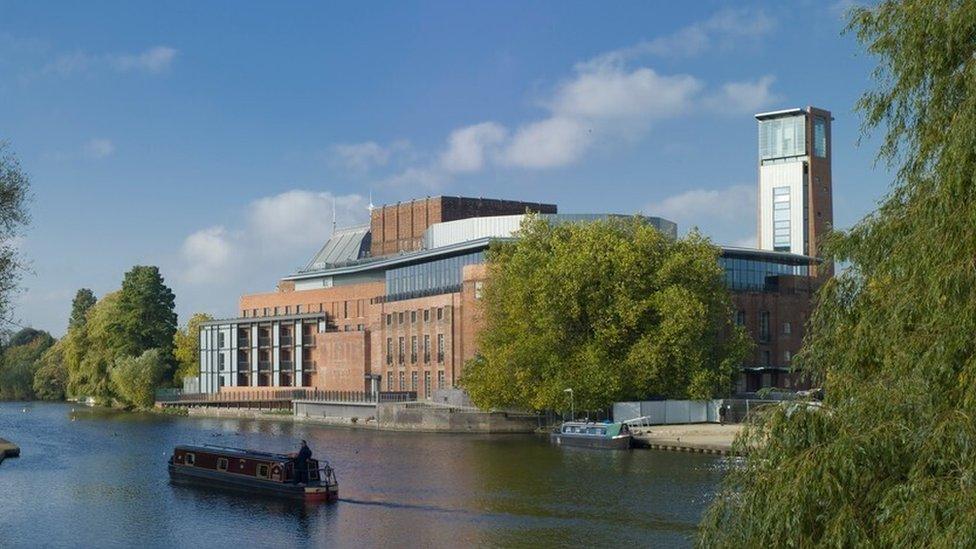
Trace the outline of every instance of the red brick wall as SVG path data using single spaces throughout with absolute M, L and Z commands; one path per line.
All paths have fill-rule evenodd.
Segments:
M 367 331 L 352 331 L 348 332 L 330 332 L 317 334 L 315 347 L 311 351 L 310 355 L 315 364 L 316 371 L 311 381 L 313 387 L 326 390 L 353 391 L 362 391 L 366 390 L 365 377 L 367 367 L 369 346 L 367 342 L 368 335 Z

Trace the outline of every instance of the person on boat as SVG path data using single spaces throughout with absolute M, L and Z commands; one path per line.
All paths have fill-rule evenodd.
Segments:
M 308 482 L 307 473 L 308 475 L 307 462 L 311 458 L 312 453 L 305 440 L 301 440 L 301 447 L 295 458 L 295 483 Z

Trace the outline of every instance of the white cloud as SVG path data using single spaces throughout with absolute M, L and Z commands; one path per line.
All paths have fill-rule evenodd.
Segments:
M 731 82 L 723 84 L 718 92 L 704 99 L 705 104 L 716 111 L 733 115 L 754 113 L 779 101 L 781 98 L 770 89 L 775 80 L 774 76 L 766 75 L 755 81 Z
M 662 36 L 627 47 L 605 53 L 592 61 L 599 63 L 610 62 L 622 62 L 650 55 L 665 57 L 694 57 L 713 49 L 728 49 L 742 41 L 753 41 L 769 33 L 775 26 L 775 21 L 762 11 L 753 11 L 745 9 L 729 9 L 718 12 L 706 20 L 693 23 L 670 34 Z
M 743 40 L 754 40 L 768 33 L 775 22 L 761 11 L 726 10 L 668 35 L 627 48 L 611 51 L 575 65 L 572 74 L 538 102 L 544 113 L 507 128 L 493 120 L 455 129 L 449 135 L 443 150 L 435 160 L 407 167 L 382 181 L 380 185 L 417 186 L 428 188 L 442 186 L 458 174 L 478 172 L 491 167 L 539 170 L 561 168 L 578 163 L 593 147 L 612 145 L 641 137 L 659 120 L 686 115 L 697 110 L 719 111 L 739 114 L 765 108 L 780 98 L 771 90 L 775 79 L 771 74 L 752 80 L 727 82 L 711 89 L 701 79 L 689 74 L 663 74 L 648 66 L 632 66 L 637 59 L 648 54 L 687 56 L 713 49 L 728 48 Z M 378 157 L 376 146 L 363 151 Z
M 687 191 L 648 205 L 644 210 L 645 214 L 664 217 L 676 222 L 683 233 L 696 226 L 718 244 L 737 245 L 754 245 L 756 228 L 754 224 L 756 205 L 756 191 L 753 185 L 735 185 L 722 189 L 696 189 Z
M 197 284 L 218 283 L 230 276 L 230 263 L 235 251 L 234 246 L 225 228 L 221 226 L 214 226 L 196 232 L 188 236 L 182 245 L 181 254 L 187 266 L 181 275 L 185 281 L 191 284 Z
M 440 166 L 448 172 L 469 172 L 480 171 L 485 163 L 486 150 L 493 148 L 504 140 L 507 135 L 507 130 L 499 124 L 492 122 L 484 122 L 454 130 L 449 137 L 447 149 L 443 152 L 440 158 Z
M 111 140 L 102 138 L 95 138 L 86 143 L 83 149 L 84 155 L 89 158 L 96 159 L 102 159 L 112 155 L 115 151 L 115 146 Z
M 130 72 L 159 73 L 169 70 L 178 52 L 175 48 L 164 46 L 157 46 L 141 52 L 135 53 L 122 53 L 92 54 L 85 52 L 77 52 L 60 55 L 42 69 L 41 73 L 58 75 L 64 77 L 96 70 L 112 70 L 118 72 Z
M 409 142 L 404 140 L 398 140 L 385 147 L 373 141 L 347 144 L 338 144 L 333 147 L 333 157 L 348 170 L 363 172 L 378 167 L 385 166 L 395 154 L 408 150 L 410 146 Z
M 185 238 L 181 250 L 182 270 L 179 279 L 191 285 L 212 285 L 221 284 L 235 277 L 236 266 L 246 266 L 249 272 L 273 272 L 283 276 L 309 258 L 332 232 L 333 204 L 338 228 L 369 221 L 365 198 L 357 194 L 341 195 L 303 190 L 291 190 L 277 195 L 259 198 L 246 206 L 240 217 L 248 220 L 246 224 L 233 230 L 220 226 L 211 227 L 197 231 Z
M 303 190 L 292 190 L 277 195 L 258 199 L 251 203 L 248 208 L 249 230 L 250 234 L 262 241 L 281 249 L 306 249 L 310 245 L 323 242 L 331 232 L 334 210 L 337 226 L 341 227 L 364 222 L 367 218 L 367 204 L 363 197 L 357 194 L 337 196 L 327 192 L 315 192 Z
M 612 63 L 596 64 L 587 63 L 579 66 L 575 78 L 563 84 L 557 91 L 551 107 L 554 112 L 561 116 L 591 119 L 625 119 L 633 117 L 649 118 L 671 116 L 681 113 L 690 107 L 692 98 L 702 87 L 702 82 L 689 75 L 662 76 L 649 68 L 639 68 L 629 71 L 621 65 Z
M 503 160 L 507 165 L 525 168 L 551 168 L 569 165 L 576 161 L 591 143 L 588 129 L 576 119 L 564 117 L 554 117 L 525 125 L 519 129 L 504 154 Z

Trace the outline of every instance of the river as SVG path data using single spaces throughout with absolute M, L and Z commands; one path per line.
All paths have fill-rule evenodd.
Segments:
M 0 547 L 408 547 L 689 546 L 697 524 L 723 475 L 724 460 L 714 456 L 642 450 L 616 452 L 553 447 L 542 437 L 388 433 L 263 420 L 193 418 L 117 412 L 67 404 L 0 402 L 0 436 L 20 445 L 23 455 L 0 463 Z M 293 452 L 304 437 L 317 456 L 329 459 L 338 473 L 341 501 L 332 505 L 309 505 L 170 485 L 165 461 L 177 443 L 215 444 Z

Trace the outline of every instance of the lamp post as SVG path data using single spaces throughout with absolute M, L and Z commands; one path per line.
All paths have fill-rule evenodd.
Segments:
M 571 421 L 575 420 L 574 394 L 573 389 L 569 388 L 568 388 L 563 391 L 570 394 L 569 395 L 571 400 Z

